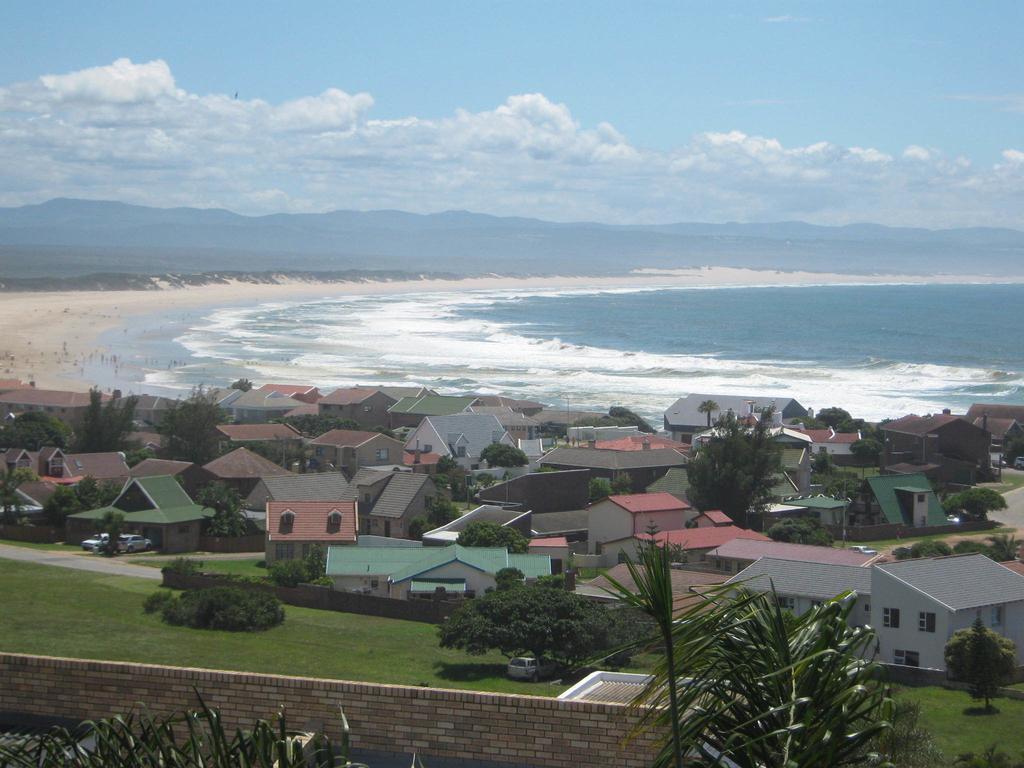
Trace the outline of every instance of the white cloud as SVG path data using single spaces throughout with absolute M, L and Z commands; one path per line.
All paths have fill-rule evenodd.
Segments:
M 220 94 L 198 95 L 179 88 L 165 61 L 136 64 L 123 58 L 110 65 L 0 86 L 0 205 L 16 205 L 61 196 L 119 199 L 142 204 L 221 206 L 251 214 L 269 211 L 392 208 L 426 212 L 454 208 L 564 220 L 585 219 L 615 222 L 805 219 L 822 223 L 860 221 L 937 226 L 965 224 L 1024 225 L 1024 152 L 1007 148 L 999 165 L 974 168 L 968 160 L 912 144 L 895 157 L 878 147 L 844 146 L 824 139 L 799 146 L 741 130 L 707 131 L 685 139 L 668 152 L 637 147 L 608 121 L 584 126 L 568 106 L 538 93 L 514 94 L 487 111 L 458 110 L 441 118 L 374 119 L 372 95 L 334 88 L 278 104 Z

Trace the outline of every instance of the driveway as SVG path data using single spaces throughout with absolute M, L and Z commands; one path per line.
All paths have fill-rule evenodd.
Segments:
M 998 511 L 991 513 L 991 518 L 999 521 L 1003 523 L 1007 526 L 1016 528 L 1020 533 L 1024 533 L 1024 487 L 1020 487 L 1003 495 L 1007 505 L 1007 509 Z
M 161 571 L 157 568 L 135 565 L 124 562 L 119 558 L 109 558 L 97 555 L 79 555 L 0 544 L 0 558 L 86 571 L 110 575 L 129 576 L 159 581 L 162 577 Z

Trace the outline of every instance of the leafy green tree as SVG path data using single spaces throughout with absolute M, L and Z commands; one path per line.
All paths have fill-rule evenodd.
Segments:
M 589 481 L 589 499 L 592 502 L 611 496 L 613 492 L 612 484 L 610 480 L 600 477 L 592 477 Z
M 712 414 L 720 410 L 719 404 L 715 401 L 711 399 L 708 399 L 701 402 L 698 406 L 698 412 L 703 413 L 706 417 L 707 423 L 707 427 L 711 428 L 711 420 Z
M 989 512 L 1006 509 L 1007 505 L 1004 497 L 993 489 L 975 487 L 948 497 L 943 504 L 948 514 L 959 514 L 972 520 L 986 520 Z
M 308 575 L 305 563 L 301 560 L 293 559 L 275 560 L 268 568 L 268 574 L 271 581 L 277 586 L 290 587 L 295 587 L 308 581 Z
M 100 519 L 98 527 L 100 532 L 108 534 L 108 539 L 103 548 L 103 552 L 107 557 L 112 557 L 118 555 L 118 540 L 124 529 L 125 515 L 120 511 L 115 509 L 111 509 L 106 511 Z
M 304 436 L 314 438 L 334 429 L 359 430 L 363 428 L 354 420 L 320 415 L 307 414 L 285 418 L 281 421 L 297 430 Z
M 702 446 L 694 459 L 688 464 L 689 500 L 700 510 L 721 509 L 741 527 L 748 527 L 749 514 L 761 515 L 766 510 L 772 499 L 771 490 L 781 469 L 781 448 L 770 436 L 771 408 L 750 429 L 738 420 L 734 414 L 728 413 L 718 420 L 715 434 Z
M 1016 560 L 1020 545 L 1015 535 L 1009 534 L 996 534 L 987 538 L 990 545 L 990 556 L 998 562 L 1006 562 Z
M 75 487 L 75 491 L 83 510 L 90 510 L 106 506 L 113 502 L 120 493 L 121 487 L 111 481 L 98 482 L 93 476 L 85 476 Z
M 1024 433 L 1013 437 L 1007 438 L 1004 443 L 1004 456 L 1007 461 L 1011 463 L 1018 457 L 1024 455 Z
M 214 514 L 206 523 L 206 530 L 209 535 L 227 537 L 236 537 L 244 535 L 247 530 L 247 522 L 242 510 L 242 499 L 236 490 L 222 482 L 218 481 L 207 484 L 196 494 L 196 502 L 206 508 L 213 510 Z
M 655 433 L 655 429 L 643 418 L 631 410 L 620 406 L 614 406 L 609 409 L 609 417 L 613 419 L 625 421 L 624 426 L 635 426 L 642 432 L 649 434 Z
M 187 400 L 174 402 L 165 414 L 158 429 L 167 439 L 166 449 L 171 458 L 204 464 L 217 457 L 220 439 L 216 430 L 217 425 L 226 419 L 213 394 L 198 387 Z
M 0 503 L 3 513 L 2 521 L 6 524 L 13 524 L 17 522 L 18 516 L 24 507 L 23 499 L 17 491 L 18 487 L 24 482 L 35 479 L 34 473 L 25 468 L 18 468 L 6 467 L 0 475 Z
M 848 432 L 856 430 L 856 425 L 849 412 L 844 409 L 837 407 L 829 407 L 821 409 L 815 414 L 815 418 L 819 421 L 839 432 Z
M 546 658 L 571 667 L 608 647 L 608 619 L 604 608 L 571 592 L 540 586 L 526 585 L 519 588 L 493 591 L 465 602 L 439 627 L 441 647 L 461 649 L 472 655 L 483 655 L 494 648 L 507 656 L 530 655 L 536 658 Z
M 811 465 L 812 471 L 817 474 L 821 474 L 826 475 L 831 473 L 834 469 L 835 465 L 831 454 L 824 452 L 818 452 L 813 458 Z
M 129 467 L 133 467 L 145 460 L 150 458 L 154 458 L 155 454 L 153 450 L 147 447 L 140 447 L 131 449 L 125 452 L 125 462 Z
M 969 539 L 964 539 L 955 543 L 952 549 L 954 554 L 982 554 L 996 559 L 991 548 L 980 541 Z
M 501 590 L 511 589 L 523 585 L 525 577 L 522 571 L 513 567 L 507 567 L 499 570 L 495 575 L 496 589 Z
M 480 458 L 488 463 L 488 467 L 519 467 L 528 464 L 528 458 L 524 452 L 518 448 L 502 443 L 492 443 L 481 451 Z
M 474 476 L 474 479 L 478 487 L 485 489 L 498 482 L 494 475 L 485 472 L 483 473 L 479 473 Z
M 619 495 L 631 494 L 633 491 L 633 482 L 631 476 L 625 472 L 616 474 L 611 484 L 612 494 Z
M 411 520 L 407 532 L 409 538 L 415 540 L 421 540 L 424 532 L 428 529 L 429 522 L 427 518 L 423 516 L 417 516 Z
M 82 507 L 75 489 L 63 485 L 57 486 L 50 498 L 44 503 L 43 511 L 49 524 L 53 526 L 60 527 L 64 525 L 67 516 L 82 511 Z
M 894 711 L 890 727 L 882 732 L 869 747 L 868 753 L 875 753 L 883 764 L 890 764 L 899 768 L 931 768 L 946 764 L 943 754 L 936 744 L 933 735 L 921 725 L 921 703 L 904 699 L 894 702 Z
M 979 753 L 968 752 L 959 754 L 953 764 L 953 768 L 1024 768 L 1024 762 L 1019 760 L 1015 761 L 1011 755 L 992 744 Z
M 6 423 L 0 429 L 0 447 L 19 448 L 35 451 L 47 446 L 66 448 L 72 435 L 71 427 L 58 418 L 44 412 L 34 411 L 18 415 L 14 420 Z
M 326 553 L 323 546 L 315 542 L 310 548 L 309 553 L 303 558 L 303 562 L 306 572 L 307 581 L 312 582 L 326 575 Z
M 78 452 L 95 452 L 122 451 L 127 447 L 128 435 L 134 428 L 134 414 L 138 398 L 133 396 L 108 400 L 104 405 L 100 390 L 93 388 L 90 392 L 90 402 L 83 416 L 81 424 L 76 433 L 76 441 Z
M 862 438 L 851 444 L 850 449 L 851 453 L 856 459 L 860 466 L 877 466 L 880 457 L 883 451 L 883 446 L 881 442 L 873 438 Z
M 954 553 L 951 547 L 943 541 L 939 540 L 925 540 L 916 542 L 910 547 L 901 547 L 894 550 L 894 556 L 898 559 L 913 559 L 948 556 Z
M 985 712 L 992 712 L 991 699 L 998 694 L 998 689 L 1012 679 L 1016 664 L 1016 649 L 1012 640 L 987 628 L 978 615 L 970 629 L 957 630 L 945 646 L 945 659 L 948 669 L 955 678 L 968 683 L 972 698 L 984 701 Z
M 774 524 L 768 529 L 767 534 L 770 538 L 776 541 L 810 545 L 831 546 L 833 541 L 833 536 L 827 529 L 823 528 L 817 518 L 786 518 Z
M 485 521 L 476 521 L 468 524 L 459 535 L 457 542 L 460 546 L 471 547 L 504 547 L 511 553 L 526 553 L 529 546 L 529 540 L 516 529 Z
M 240 378 L 232 383 L 229 388 L 235 390 L 239 390 L 243 392 L 247 392 L 252 390 L 254 385 L 248 378 Z
M 440 496 L 436 496 L 432 501 L 427 511 L 428 522 L 435 527 L 440 527 L 456 519 L 459 515 L 458 510 L 452 501 Z

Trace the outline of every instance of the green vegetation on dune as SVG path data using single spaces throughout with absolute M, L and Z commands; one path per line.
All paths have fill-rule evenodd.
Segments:
M 1024 701 L 1001 698 L 992 701 L 998 711 L 993 714 L 980 714 L 981 704 L 972 700 L 967 692 L 937 687 L 904 688 L 897 693 L 898 700 L 915 701 L 921 704 L 921 725 L 930 732 L 950 763 L 960 754 L 967 752 L 981 753 L 992 744 L 1015 757 L 1024 754 L 1024 730 L 1020 727 L 1024 719 Z
M 146 615 L 141 608 L 146 597 L 161 588 L 147 580 L 74 571 L 0 559 L 0 580 L 4 594 L 4 628 L 0 636 L 0 649 L 11 652 L 272 673 L 412 685 L 418 685 L 555 696 L 562 688 L 558 686 L 515 682 L 504 678 L 505 660 L 499 653 L 470 658 L 462 652 L 438 648 L 437 627 L 428 624 L 286 606 L 284 624 L 264 632 L 251 634 L 192 629 L 165 625 L 157 615 Z

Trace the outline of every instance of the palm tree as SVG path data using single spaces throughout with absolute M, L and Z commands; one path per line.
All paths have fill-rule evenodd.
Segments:
M 779 608 L 775 593 L 748 593 L 731 586 L 708 588 L 703 600 L 672 616 L 669 639 L 663 639 L 662 656 L 646 689 L 633 704 L 642 710 L 639 730 L 658 730 L 667 734 L 655 766 L 680 765 L 683 756 L 699 765 L 725 765 L 726 759 L 740 768 L 806 768 L 860 763 L 875 739 L 888 729 L 893 704 L 879 678 L 879 667 L 865 658 L 875 641 L 872 629 L 847 624 L 856 596 L 844 594 L 796 618 Z M 637 586 L 634 598 L 627 598 L 620 584 L 613 588 L 616 595 L 656 617 L 660 629 L 667 614 L 666 555 L 642 552 L 640 562 L 630 570 Z
M 987 538 L 990 545 L 990 549 L 991 557 L 998 562 L 1003 562 L 1016 560 L 1020 543 L 1013 534 L 996 534 Z
M 711 427 L 711 414 L 720 410 L 718 403 L 713 400 L 709 399 L 700 403 L 698 407 L 698 412 L 706 414 L 707 424 L 707 428 Z

